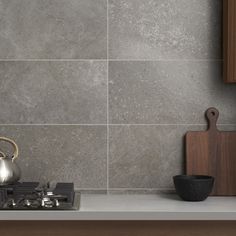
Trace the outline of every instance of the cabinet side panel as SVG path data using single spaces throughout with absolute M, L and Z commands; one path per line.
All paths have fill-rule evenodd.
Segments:
M 223 53 L 224 67 L 223 71 L 224 81 L 227 83 L 236 83 L 236 29 L 236 1 L 234 0 L 224 0 L 223 3 L 223 22 L 224 20 L 223 27 Z

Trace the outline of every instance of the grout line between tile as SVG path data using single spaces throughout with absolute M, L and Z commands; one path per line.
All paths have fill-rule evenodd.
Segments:
M 107 0 L 107 174 L 107 191 L 108 193 L 109 187 L 109 58 L 108 60 L 109 56 L 109 0 Z
M 97 190 L 106 191 L 106 188 L 76 188 L 76 190 Z
M 0 126 L 107 126 L 107 124 L 62 124 L 52 123 L 54 124 L 46 123 L 37 124 L 31 123 L 33 124 L 28 124 L 24 123 L 26 124 L 0 124 Z
M 159 191 L 157 190 L 162 191 L 171 191 L 175 189 L 173 188 L 134 188 L 130 187 L 132 188 L 109 188 L 110 191 L 140 191 L 138 190 L 143 191 Z M 97 191 L 107 191 L 107 188 L 76 188 L 76 190 L 89 190 L 94 191 L 92 190 Z
M 202 62 L 200 61 L 205 62 L 221 62 L 224 60 L 222 59 L 109 59 L 109 61 L 118 61 L 118 62 L 127 61 L 136 62 L 134 61 L 140 62 L 138 61 L 143 62 Z
M 116 192 L 123 191 L 128 191 L 126 192 L 133 191 L 151 191 L 149 192 L 154 191 L 158 191 L 169 192 L 169 191 L 171 192 L 175 191 L 175 188 L 109 188 L 109 190 L 106 188 L 75 188 L 76 191 L 102 191 L 106 192 L 106 195 L 110 195 L 112 191 L 118 191 Z
M 24 62 L 25 61 L 29 62 L 32 61 L 36 62 L 39 61 L 47 61 L 45 62 L 52 61 L 59 61 L 61 62 L 66 61 L 70 61 L 68 62 L 73 61 L 84 62 L 89 61 L 87 62 L 94 61 L 101 61 L 105 62 L 108 60 L 104 58 L 105 59 L 0 59 L 0 61 L 4 61 L 8 62 L 9 60 L 9 62 L 20 61 Z
M 179 123 L 173 124 L 175 123 L 167 124 L 134 124 L 108 124 L 110 123 L 102 124 L 79 124 L 81 123 L 75 124 L 55 124 L 57 123 L 51 124 L 47 123 L 35 124 L 34 123 L 30 124 L 9 124 L 5 123 L 7 124 L 0 124 L 0 126 L 204 126 L 208 125 L 206 123 L 204 124 L 199 123 L 199 124 Z M 219 123 L 218 126 L 235 126 L 236 124 L 231 123 L 227 124 Z
M 163 190 L 161 191 L 169 190 L 173 190 L 176 188 L 111 188 L 108 190 L 118 190 L 116 191 L 123 190 Z
M 37 62 L 38 61 L 47 61 L 45 62 L 52 61 L 62 61 L 60 62 L 67 61 L 75 61 L 81 62 L 88 61 L 115 61 L 120 62 L 125 61 L 136 62 L 134 61 L 141 62 L 202 62 L 200 61 L 207 62 L 221 62 L 224 60 L 220 59 L 180 59 L 109 59 L 109 51 L 107 51 L 107 59 L 103 58 L 105 59 L 0 59 L 0 61 L 12 62 L 17 61 L 22 61 L 22 62 L 26 61 L 28 62 L 33 61 Z M 109 42 L 108 42 L 107 43 L 107 49 L 108 47 Z M 107 35 L 107 41 L 108 41 L 108 34 Z
M 133 123 L 135 124 L 108 124 L 111 126 L 205 126 L 208 124 L 206 123 L 197 123 L 193 124 L 189 123 L 177 123 L 163 124 L 159 123 L 153 124 L 137 124 Z M 224 125 L 225 126 L 229 126 L 236 125 L 236 124 L 229 124 L 231 123 L 227 124 L 219 123 L 216 125 L 220 126 Z

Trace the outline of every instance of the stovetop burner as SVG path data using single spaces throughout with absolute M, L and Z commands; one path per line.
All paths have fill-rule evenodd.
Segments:
M 75 192 L 73 183 L 58 183 L 52 187 L 49 183 L 44 185 L 43 185 L 38 182 L 23 182 L 21 183 L 17 183 L 13 185 L 8 185 L 0 186 L 0 210 L 78 210 L 79 208 L 80 194 Z

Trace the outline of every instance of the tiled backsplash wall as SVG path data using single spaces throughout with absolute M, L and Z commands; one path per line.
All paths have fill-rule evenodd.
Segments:
M 204 111 L 211 106 L 216 106 L 221 112 L 219 121 L 222 129 L 232 129 L 236 123 L 236 87 L 232 85 L 225 85 L 222 81 L 221 29 L 222 25 L 222 0 L 217 0 L 0 0 L 0 135 L 10 137 L 18 143 L 20 148 L 20 159 L 18 160 L 23 172 L 22 180 L 37 180 L 74 181 L 77 188 L 88 190 L 131 191 L 147 192 L 172 188 L 172 176 L 183 172 L 184 164 L 184 148 L 183 137 L 187 130 L 205 129 Z

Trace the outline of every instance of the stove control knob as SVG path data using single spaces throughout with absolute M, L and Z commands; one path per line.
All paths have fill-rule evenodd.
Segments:
M 58 200 L 59 199 L 54 199 L 54 206 L 56 207 L 60 206 L 60 204 Z
M 31 202 L 27 199 L 25 199 L 24 204 L 24 205 L 28 207 L 31 206 Z
M 8 199 L 7 206 L 11 207 L 15 207 L 16 205 L 16 201 L 15 203 L 14 199 L 10 199 L 9 201 Z
M 53 207 L 53 203 L 50 198 L 47 197 L 43 197 L 41 201 L 41 206 L 46 208 L 50 208 Z

